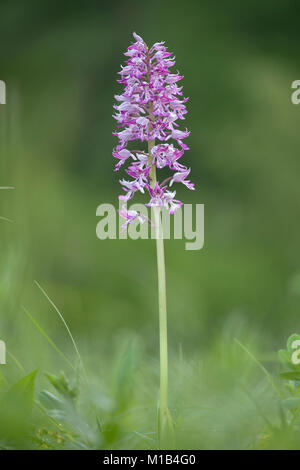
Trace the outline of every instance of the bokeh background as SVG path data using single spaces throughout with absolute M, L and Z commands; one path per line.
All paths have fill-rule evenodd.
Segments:
M 199 251 L 185 251 L 183 241 L 166 241 L 169 335 L 171 369 L 178 365 L 178 358 L 196 360 L 210 356 L 210 366 L 222 359 L 224 341 L 229 346 L 235 337 L 253 346 L 269 368 L 276 367 L 276 351 L 285 345 L 288 335 L 299 330 L 300 290 L 299 235 L 300 231 L 299 137 L 300 107 L 291 104 L 291 83 L 299 77 L 299 25 L 300 5 L 296 0 L 250 1 L 227 0 L 223 3 L 210 0 L 164 1 L 65 2 L 29 0 L 25 2 L 2 0 L 0 5 L 1 79 L 7 83 L 7 104 L 0 107 L 0 185 L 16 187 L 0 193 L 0 215 L 13 219 L 13 224 L 0 219 L 0 336 L 26 370 L 60 367 L 60 361 L 22 310 L 24 305 L 66 354 L 73 357 L 72 345 L 58 316 L 34 283 L 39 282 L 62 312 L 90 369 L 107 384 L 119 344 L 132 338 L 138 339 L 145 362 L 157 370 L 158 334 L 155 243 L 150 240 L 100 240 L 96 238 L 96 207 L 103 202 L 116 204 L 119 191 L 118 174 L 113 173 L 112 147 L 116 144 L 112 114 L 113 96 L 121 91 L 116 78 L 134 30 L 150 44 L 163 39 L 176 56 L 176 66 L 184 75 L 184 95 L 190 97 L 186 125 L 191 131 L 185 162 L 192 167 L 191 179 L 197 185 L 194 193 L 178 187 L 178 193 L 185 203 L 205 203 L 205 247 Z M 227 373 L 216 374 L 214 386 L 226 393 Z M 17 375 L 13 365 L 8 365 L 4 373 Z M 188 393 L 194 397 L 199 393 L 191 384 Z M 158 384 L 158 372 L 154 372 L 153 391 Z M 239 378 L 232 371 L 231 384 Z M 147 391 L 147 376 L 145 372 L 143 387 Z

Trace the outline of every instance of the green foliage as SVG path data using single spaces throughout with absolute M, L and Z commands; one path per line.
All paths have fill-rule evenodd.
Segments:
M 68 401 L 69 401 L 75 405 L 76 400 L 79 394 L 78 379 L 73 380 L 71 384 L 62 370 L 58 376 L 52 375 L 54 374 L 46 373 L 45 375 L 53 387 Z
M 0 439 L 2 442 L 13 443 L 27 442 L 29 437 L 28 435 L 30 427 L 29 419 L 31 415 L 34 402 L 34 388 L 37 371 L 33 371 L 33 372 L 19 380 L 6 391 L 1 393 L 0 400 Z
M 287 349 L 285 350 L 280 350 L 279 353 L 279 357 L 283 364 L 292 369 L 295 371 L 299 372 L 299 376 L 300 374 L 300 359 L 298 362 L 297 359 L 297 350 L 300 350 L 300 335 L 296 334 L 292 334 L 288 339 L 287 344 Z M 293 379 L 289 379 L 292 380 L 297 380 L 297 378 Z M 298 374 L 293 375 L 296 377 L 297 375 Z
M 167 0 L 152 0 L 150 8 L 137 0 L 128 9 L 123 2 L 78 2 L 61 4 L 59 22 L 51 0 L 18 2 L 0 1 L 0 27 L 3 50 L 1 68 L 8 91 L 7 105 L 0 107 L 0 185 L 14 185 L 15 191 L 0 191 L 0 337 L 7 342 L 9 364 L 0 367 L 0 448 L 77 449 L 132 449 L 157 447 L 157 393 L 159 384 L 155 247 L 150 240 L 97 240 L 95 209 L 102 202 L 117 204 L 118 178 L 112 171 L 111 149 L 117 141 L 111 134 L 115 124 L 111 117 L 113 96 L 121 90 L 115 80 L 124 51 L 136 27 L 149 43 L 164 40 L 176 55 L 178 68 L 184 75 L 184 92 L 191 97 L 185 124 L 192 130 L 186 159 L 197 191 L 182 194 L 186 203 L 205 203 L 205 248 L 199 252 L 186 252 L 180 239 L 166 241 L 166 257 L 170 358 L 170 413 L 175 423 L 176 448 L 226 449 L 271 448 L 299 448 L 299 365 L 292 363 L 291 338 L 279 357 L 284 366 L 281 374 L 275 353 L 299 322 L 300 297 L 299 234 L 299 107 L 290 103 L 291 81 L 298 78 L 299 17 L 296 5 L 282 0 L 272 3 L 272 15 L 266 2 L 231 0 L 231 8 L 224 2 Z M 65 335 L 60 317 L 42 291 L 58 306 L 76 339 L 87 370 L 88 385 L 70 336 Z M 31 376 L 10 393 L 12 386 L 34 368 L 43 372 Z M 32 280 L 37 279 L 43 287 L 39 290 Z M 244 348 L 233 340 L 237 337 Z
M 5 377 L 1 387 L 1 421 L 0 448 L 66 449 L 122 449 L 126 448 L 147 449 L 159 448 L 156 423 L 157 364 L 151 364 L 142 351 L 139 340 L 125 337 L 124 341 L 119 338 L 118 353 L 111 365 L 98 360 L 97 364 L 104 373 L 96 376 L 89 372 L 87 385 L 83 373 L 65 372 L 43 374 L 37 384 L 37 401 L 33 400 L 37 371 L 25 376 L 10 387 Z M 249 347 L 237 340 L 234 349 L 229 338 L 222 345 L 218 344 L 215 349 L 204 357 L 184 358 L 181 352 L 178 360 L 175 353 L 171 353 L 170 398 L 170 411 L 174 425 L 174 442 L 167 445 L 176 448 L 250 448 L 257 449 L 298 448 L 295 436 L 300 437 L 300 398 L 299 375 L 297 371 L 282 372 L 280 376 L 284 384 L 283 388 L 278 385 L 275 377 Z M 292 342 L 298 337 L 294 336 L 288 342 L 286 354 L 293 352 Z M 222 401 L 222 414 L 219 408 Z
M 284 417 L 284 423 L 287 423 L 288 430 L 288 434 L 294 433 L 292 439 L 288 442 L 288 446 L 292 444 L 292 448 L 299 448 L 294 444 L 295 436 L 300 437 L 300 375 L 299 353 L 300 351 L 300 335 L 296 334 L 293 334 L 288 338 L 286 350 L 279 350 L 279 358 L 284 365 L 294 372 L 287 371 L 280 374 L 280 378 L 284 381 L 285 389 L 289 396 L 283 399 L 281 403 L 282 407 L 282 413 L 287 413 Z

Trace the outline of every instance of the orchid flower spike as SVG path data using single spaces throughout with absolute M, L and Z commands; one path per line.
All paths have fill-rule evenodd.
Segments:
M 117 131 L 113 133 L 118 137 L 119 142 L 113 151 L 113 155 L 117 160 L 115 167 L 115 172 L 129 162 L 126 172 L 131 180 L 122 179 L 120 182 L 124 193 L 118 198 L 126 202 L 138 192 L 149 194 L 149 202 L 145 205 L 166 207 L 171 215 L 183 203 L 175 199 L 176 192 L 172 186 L 172 191 L 166 189 L 176 183 L 183 183 L 189 190 L 194 190 L 194 184 L 185 178 L 190 174 L 190 169 L 178 161 L 189 147 L 182 141 L 190 134 L 188 130 L 180 130 L 178 122 L 185 119 L 187 98 L 183 98 L 182 88 L 177 83 L 184 77 L 178 73 L 171 73 L 169 69 L 175 65 L 175 59 L 162 42 L 156 43 L 149 49 L 141 37 L 134 32 L 135 42 L 129 46 L 125 54 L 127 59 L 125 67 L 121 67 L 119 83 L 124 86 L 123 94 L 115 96 L 117 103 L 114 107 L 116 112 L 114 116 L 117 122 Z M 156 171 L 167 167 L 173 172 L 170 177 L 160 183 L 156 178 Z M 136 140 L 148 144 L 147 150 L 134 150 L 127 148 L 131 142 Z M 126 225 L 137 219 L 139 214 L 131 214 L 123 207 L 121 215 L 126 219 Z

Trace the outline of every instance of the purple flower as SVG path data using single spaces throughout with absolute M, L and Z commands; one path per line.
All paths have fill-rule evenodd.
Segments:
M 127 221 L 120 227 L 122 228 L 121 232 L 123 233 L 126 229 L 128 224 L 137 220 L 141 223 L 143 224 L 144 222 L 148 220 L 144 215 L 138 213 L 137 211 L 133 210 L 128 210 L 124 207 L 119 212 L 119 214 Z
M 176 191 L 171 192 L 171 191 L 166 190 L 166 186 L 161 188 L 157 183 L 154 188 L 149 187 L 149 192 L 151 196 L 150 202 L 145 205 L 151 207 L 160 207 L 164 206 L 168 210 L 170 214 L 174 214 L 176 209 L 182 206 L 182 202 L 175 199 Z
M 135 157 L 134 155 L 130 153 L 130 151 L 126 149 L 121 149 L 123 150 L 114 150 L 113 152 L 113 156 L 118 159 L 121 160 L 116 164 L 114 172 L 115 171 L 117 171 L 125 162 L 129 157 L 131 157 L 135 159 Z
M 118 137 L 119 144 L 113 151 L 113 156 L 118 160 L 114 171 L 118 171 L 126 162 L 131 161 L 125 173 L 133 179 L 129 181 L 124 179 L 120 180 L 124 194 L 118 197 L 127 202 L 136 192 L 149 193 L 150 199 L 146 206 L 151 206 L 165 207 L 171 215 L 183 203 L 175 199 L 176 191 L 170 191 L 166 188 L 176 183 L 183 183 L 189 190 L 194 190 L 194 185 L 186 179 L 190 172 L 189 168 L 179 162 L 185 150 L 190 149 L 183 141 L 191 133 L 186 129 L 180 131 L 178 121 L 185 120 L 187 98 L 183 98 L 182 87 L 178 86 L 178 82 L 184 77 L 178 73 L 171 73 L 169 69 L 175 65 L 175 59 L 162 42 L 156 43 L 149 49 L 141 37 L 134 32 L 135 42 L 129 46 L 125 54 L 127 59 L 125 67 L 121 67 L 119 83 L 124 87 L 123 94 L 115 96 L 117 103 L 114 107 L 116 112 L 114 116 L 117 122 L 117 131 L 113 133 Z M 160 183 L 156 179 L 156 169 L 167 168 L 174 174 Z M 127 149 L 129 143 L 135 140 L 148 143 L 148 151 Z M 126 219 L 125 226 L 140 217 L 135 211 L 127 211 L 122 214 Z M 176 142 L 179 147 L 175 147 Z
M 194 190 L 194 184 L 190 182 L 191 181 L 185 179 L 189 174 L 190 173 L 190 169 L 186 169 L 186 170 L 179 171 L 174 174 L 170 182 L 170 186 L 172 186 L 173 182 L 180 182 L 184 184 L 188 189 L 193 190 Z

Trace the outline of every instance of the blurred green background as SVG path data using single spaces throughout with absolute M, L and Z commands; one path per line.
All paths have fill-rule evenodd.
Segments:
M 299 77 L 299 2 L 283 0 L 241 2 L 237 0 L 218 2 L 210 0 L 166 1 L 63 2 L 30 0 L 26 2 L 2 0 L 0 5 L 1 79 L 7 84 L 7 105 L 0 105 L 0 185 L 16 187 L 0 193 L 0 215 L 14 220 L 13 224 L 0 220 L 0 336 L 27 370 L 59 366 L 59 360 L 26 316 L 21 306 L 25 306 L 67 355 L 72 356 L 72 346 L 57 315 L 34 283 L 35 278 L 43 286 L 65 317 L 90 368 L 99 376 L 111 367 L 120 338 L 138 337 L 146 358 L 150 361 L 158 358 L 158 334 L 155 241 L 97 240 L 96 235 L 96 207 L 103 202 L 117 204 L 119 174 L 113 173 L 112 149 L 116 144 L 112 114 L 113 96 L 121 90 L 116 78 L 134 30 L 149 44 L 163 40 L 176 56 L 176 68 L 184 74 L 184 95 L 190 97 L 186 125 L 192 131 L 188 143 L 191 149 L 183 158 L 192 169 L 191 179 L 197 185 L 194 194 L 178 187 L 178 194 L 184 203 L 205 203 L 205 247 L 199 251 L 185 251 L 183 241 L 166 241 L 169 336 L 171 364 L 177 362 L 177 355 L 204 357 L 226 338 L 251 339 L 272 366 L 273 354 L 284 345 L 289 334 L 299 329 L 300 295 L 300 262 L 298 252 L 300 227 L 299 144 L 300 107 L 291 103 L 291 83 Z

